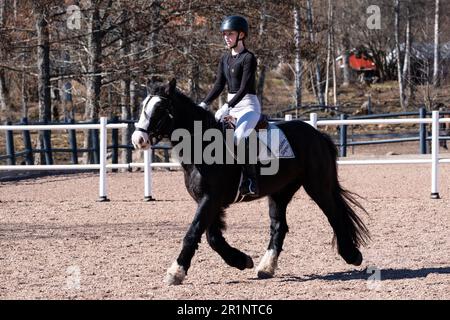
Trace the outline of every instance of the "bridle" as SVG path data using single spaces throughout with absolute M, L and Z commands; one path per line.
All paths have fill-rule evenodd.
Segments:
M 147 130 L 139 130 L 146 132 L 149 136 L 150 142 L 151 140 L 151 145 L 155 145 L 161 141 L 171 130 L 173 127 L 173 119 L 174 117 L 170 110 L 174 109 L 172 103 L 169 98 L 157 95 L 150 95 L 150 98 L 144 108 L 145 109 L 148 103 L 152 97 L 157 97 L 163 100 L 168 100 L 168 105 L 163 110 L 164 114 L 157 121 L 154 126 L 144 111 L 144 113 L 145 116 L 150 123 Z

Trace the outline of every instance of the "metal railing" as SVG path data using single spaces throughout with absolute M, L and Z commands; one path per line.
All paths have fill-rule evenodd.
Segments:
M 114 169 L 140 167 L 144 167 L 144 199 L 148 201 L 153 199 L 152 195 L 151 178 L 151 167 L 179 167 L 180 163 L 152 163 L 150 149 L 144 152 L 144 163 L 114 164 L 107 164 L 107 129 L 114 129 L 125 128 L 129 125 L 125 123 L 113 124 L 107 124 L 107 118 L 100 118 L 100 124 L 75 124 L 53 125 L 20 125 L 0 126 L 0 131 L 25 130 L 65 130 L 88 129 L 98 129 L 100 133 L 99 160 L 99 164 L 45 165 L 4 165 L 0 166 L 0 170 L 84 170 L 88 169 L 93 170 L 99 170 L 99 201 L 108 201 L 107 192 L 107 169 Z M 450 123 L 450 119 L 439 119 L 439 111 L 434 111 L 431 118 L 401 119 L 374 119 L 342 120 L 318 120 L 316 113 L 311 113 L 308 123 L 316 128 L 327 125 L 334 125 L 338 126 L 347 125 L 395 124 L 432 124 L 432 131 L 431 156 L 427 159 L 405 159 L 365 160 L 339 160 L 338 165 L 371 165 L 394 164 L 426 164 L 431 163 L 431 197 L 436 199 L 440 197 L 438 188 L 439 168 L 439 163 L 450 163 L 450 159 L 440 159 L 439 152 L 439 123 Z M 292 119 L 287 116 L 286 120 Z
M 318 126 L 333 125 L 345 126 L 350 125 L 362 125 L 385 124 L 432 124 L 432 130 L 431 155 L 429 159 L 404 159 L 368 160 L 342 160 L 338 161 L 338 164 L 345 165 L 371 165 L 394 164 L 412 164 L 431 163 L 431 196 L 434 200 L 440 198 L 438 189 L 439 169 L 439 163 L 450 163 L 450 159 L 440 159 L 439 154 L 439 127 L 440 123 L 450 123 L 450 118 L 440 119 L 439 116 L 439 111 L 432 111 L 432 118 L 399 119 L 376 119 L 324 120 L 317 120 L 317 114 L 310 114 L 310 121 L 306 121 L 317 130 Z

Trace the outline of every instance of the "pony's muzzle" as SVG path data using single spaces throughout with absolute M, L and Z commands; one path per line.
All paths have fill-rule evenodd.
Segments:
M 133 135 L 132 136 L 132 143 L 135 149 L 140 149 L 145 150 L 149 148 L 150 147 L 150 143 L 149 138 L 147 133 L 140 131 L 134 131 Z

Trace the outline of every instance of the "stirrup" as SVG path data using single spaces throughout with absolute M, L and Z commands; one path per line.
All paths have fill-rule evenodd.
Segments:
M 242 182 L 240 188 L 240 192 L 242 196 L 247 196 L 258 197 L 259 195 L 258 191 L 257 193 L 255 182 L 252 179 L 248 178 L 246 180 Z

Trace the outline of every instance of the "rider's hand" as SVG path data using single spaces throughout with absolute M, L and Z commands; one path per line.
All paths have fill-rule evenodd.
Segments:
M 226 116 L 228 116 L 231 108 L 229 108 L 228 103 L 226 103 L 216 112 L 215 117 L 217 121 L 221 120 Z

